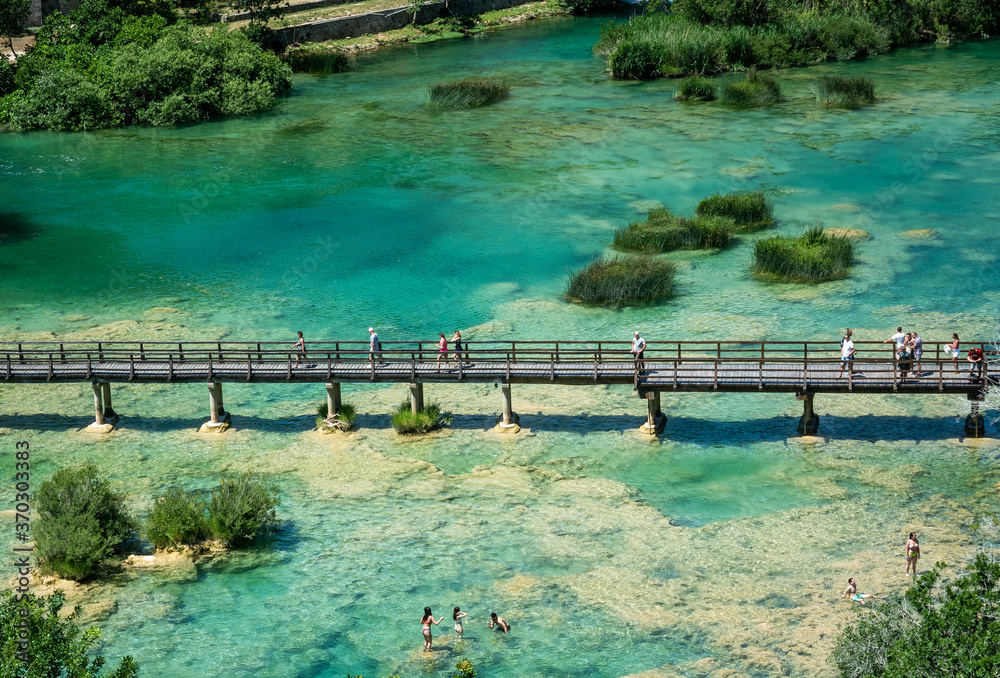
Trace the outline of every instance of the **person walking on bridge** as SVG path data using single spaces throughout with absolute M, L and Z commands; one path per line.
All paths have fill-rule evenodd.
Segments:
M 630 353 L 633 354 L 636 365 L 639 370 L 644 369 L 644 350 L 646 346 L 646 342 L 640 335 L 638 331 L 635 330 Z
M 379 361 L 379 366 L 384 366 L 385 364 L 378 335 L 373 327 L 369 327 L 370 338 L 369 345 L 369 356 L 370 362 L 374 362 L 376 355 L 378 356 Z
M 853 373 L 853 362 L 856 352 L 854 343 L 852 340 L 852 329 L 847 329 L 846 333 L 841 343 L 841 354 L 842 360 L 840 366 L 840 371 L 837 377 L 842 379 L 845 368 L 848 372 L 849 376 Z
M 306 356 L 306 350 L 305 343 L 302 331 L 297 331 L 297 339 L 293 347 L 296 350 L 297 354 L 295 366 L 298 367 L 300 363 Z

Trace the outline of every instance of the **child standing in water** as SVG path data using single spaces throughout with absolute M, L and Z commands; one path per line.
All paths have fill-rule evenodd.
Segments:
M 431 608 L 425 606 L 424 612 L 421 618 L 422 632 L 424 640 L 424 651 L 432 651 L 432 641 L 431 624 L 438 625 L 443 618 L 435 620 L 431 612 Z
M 453 614 L 453 618 L 455 622 L 455 631 L 457 640 L 461 640 L 463 636 L 464 630 L 462 619 L 468 616 L 467 613 L 461 612 L 459 607 L 455 606 Z

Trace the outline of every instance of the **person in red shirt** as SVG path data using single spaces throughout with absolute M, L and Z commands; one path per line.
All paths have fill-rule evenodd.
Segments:
M 985 364 L 983 352 L 981 348 L 977 347 L 973 347 L 968 350 L 967 356 L 967 360 L 970 364 L 969 378 L 969 382 L 981 380 Z

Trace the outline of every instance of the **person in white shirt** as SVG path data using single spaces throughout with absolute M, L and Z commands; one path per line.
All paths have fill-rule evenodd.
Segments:
M 887 343 L 894 342 L 896 346 L 896 352 L 898 353 L 903 346 L 905 342 L 906 335 L 902 331 L 902 327 L 897 327 L 896 333 L 889 339 L 882 343 Z
M 852 366 L 856 351 L 855 346 L 852 340 L 852 330 L 848 329 L 841 343 L 841 353 L 842 361 L 840 365 L 840 371 L 837 377 L 842 379 L 845 368 L 849 374 L 853 372 Z
M 638 331 L 635 331 L 631 351 L 637 364 L 641 370 L 644 366 L 644 351 L 646 344 L 645 340 L 640 335 Z
M 381 351 L 381 344 L 378 336 L 373 327 L 369 327 L 370 336 L 369 353 L 370 362 L 374 362 L 375 357 L 378 356 L 380 366 L 384 366 L 385 364 L 382 352 Z

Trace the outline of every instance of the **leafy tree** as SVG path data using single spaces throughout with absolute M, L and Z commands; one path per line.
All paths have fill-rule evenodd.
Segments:
M 125 543 L 132 537 L 137 525 L 124 506 L 124 495 L 113 491 L 108 481 L 100 476 L 95 466 L 89 465 L 64 468 L 40 486 L 36 499 L 39 515 L 34 531 L 42 568 L 66 578 L 78 580 L 87 578 L 103 563 L 124 552 Z
M 24 28 L 30 12 L 31 0 L 0 0 L 0 34 L 7 38 L 9 48 L 12 55 L 14 51 L 13 43 L 12 39 L 14 35 L 19 35 Z
M 238 12 L 249 12 L 249 25 L 244 29 L 248 37 L 254 42 L 261 45 L 265 44 L 273 32 L 268 25 L 271 19 L 279 17 L 282 13 L 280 0 L 231 0 L 229 4 L 232 9 Z M 286 1 L 284 6 L 289 6 Z
M 942 563 L 920 577 L 904 595 L 860 608 L 858 618 L 844 629 L 832 658 L 843 678 L 930 678 L 940 676 L 960 676 L 964 678 L 993 678 L 1000 675 L 1000 564 L 980 552 L 966 574 L 940 589 Z
M 100 637 L 100 631 L 97 627 L 81 628 L 75 621 L 79 614 L 79 607 L 67 618 L 60 618 L 58 613 L 64 603 L 64 595 L 59 591 L 46 598 L 41 598 L 29 593 L 16 595 L 9 589 L 0 593 L 0 675 L 4 678 L 52 678 L 56 677 L 77 678 L 137 678 L 139 665 L 131 656 L 124 657 L 112 673 L 100 673 L 106 662 L 103 656 L 93 654 L 93 650 Z M 27 652 L 24 651 L 22 632 L 27 632 Z

